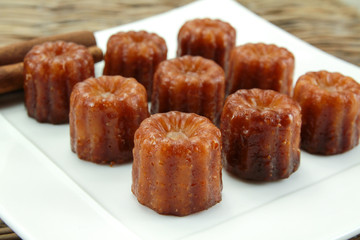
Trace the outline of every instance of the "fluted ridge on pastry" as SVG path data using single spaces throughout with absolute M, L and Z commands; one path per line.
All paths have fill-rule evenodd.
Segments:
M 226 77 L 227 84 L 226 89 L 227 94 L 231 94 L 240 89 L 249 89 L 253 88 L 268 89 L 274 90 L 291 96 L 292 92 L 292 87 L 295 62 L 294 55 L 289 51 L 283 47 L 279 47 L 273 44 L 255 43 L 249 43 L 233 48 L 229 62 L 229 70 Z
M 226 71 L 231 49 L 235 46 L 236 38 L 236 31 L 229 23 L 216 19 L 203 18 L 205 19 L 196 19 L 188 21 L 180 28 L 178 35 L 178 43 L 177 56 L 191 55 L 196 56 L 201 56 L 213 60 L 217 63 Z
M 275 180 L 289 177 L 298 168 L 300 159 L 300 151 L 299 149 L 300 139 L 301 117 L 299 105 L 285 95 L 269 90 L 252 89 L 250 90 L 239 90 L 227 98 L 222 114 L 221 121 L 221 127 L 223 143 L 224 167 L 229 171 L 242 178 L 254 180 Z
M 207 119 L 194 114 L 189 114 L 177 112 L 169 112 L 161 114 L 154 114 L 143 122 L 135 135 L 134 160 L 132 174 L 133 179 L 132 190 L 140 203 L 149 207 L 161 214 L 168 214 L 181 216 L 204 210 L 221 201 L 222 180 L 221 179 L 221 148 L 220 131 Z
M 154 113 L 173 111 L 192 112 L 209 118 L 212 122 L 217 122 L 223 105 L 225 82 L 224 72 L 221 67 L 211 60 L 196 56 L 185 56 L 165 61 L 159 64 L 154 76 L 154 86 L 153 90 L 151 112 Z
M 339 73 L 324 71 L 309 72 L 299 77 L 294 90 L 294 99 L 299 102 L 302 108 L 303 116 L 302 136 L 301 145 L 303 149 L 311 153 L 328 155 L 340 153 L 347 151 L 358 145 L 360 132 L 360 85 L 353 79 Z
M 149 116 L 147 106 L 146 89 L 133 78 L 125 78 L 118 76 L 103 76 L 98 78 L 90 78 L 83 82 L 76 85 L 71 96 L 70 126 L 71 144 L 72 150 L 78 154 L 79 158 L 97 163 L 121 163 L 132 160 L 133 137 L 135 132 L 142 120 Z
M 84 46 L 68 42 L 58 41 L 56 42 L 48 42 L 40 45 L 34 46 L 30 52 L 25 56 L 24 63 L 24 78 L 25 104 L 27 109 L 28 115 L 35 118 L 40 122 L 60 123 L 64 123 L 68 122 L 69 106 L 70 95 L 73 87 L 76 83 L 84 80 L 89 77 L 94 76 L 94 61 L 91 55 Z
M 146 88 L 149 100 L 151 96 L 153 75 L 159 63 L 167 58 L 167 48 L 165 40 L 161 37 L 154 33 L 149 33 L 145 31 L 130 31 L 128 32 L 118 32 L 110 37 L 107 44 L 107 50 L 104 57 L 105 62 L 104 71 L 103 70 L 104 75 L 120 75 L 126 77 L 133 77 Z

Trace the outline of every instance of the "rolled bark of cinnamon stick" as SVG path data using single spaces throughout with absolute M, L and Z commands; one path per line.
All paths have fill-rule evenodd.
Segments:
M 1 66 L 0 69 L 0 94 L 9 92 L 21 89 L 23 88 L 24 77 L 23 76 L 23 69 L 24 65 L 22 61 L 21 63 L 18 63 L 9 65 Z
M 89 47 L 97 44 L 93 32 L 87 31 L 77 31 L 79 32 L 74 32 L 44 37 L 37 38 L 12 44 L 6 46 L 0 47 L 0 66 L 5 65 L 22 62 L 25 56 L 30 49 L 35 45 L 50 41 L 54 41 L 61 40 L 69 42 L 73 42 L 79 44 Z
M 23 71 L 24 66 L 23 62 L 19 62 L 21 63 L 9 64 L 11 65 L 0 66 L 0 94 L 6 93 L 22 89 L 24 80 Z M 103 60 L 103 53 L 101 49 L 95 46 L 93 46 L 88 48 L 89 51 L 93 57 L 95 63 L 99 62 Z
M 88 47 L 88 50 L 92 56 L 94 60 L 94 64 L 95 63 L 99 62 L 103 60 L 103 53 L 101 49 L 99 47 L 95 46 L 90 46 L 92 47 Z

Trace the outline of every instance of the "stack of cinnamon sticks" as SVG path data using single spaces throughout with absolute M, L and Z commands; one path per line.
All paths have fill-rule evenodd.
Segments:
M 103 58 L 103 54 L 101 49 L 96 46 L 96 41 L 93 32 L 87 31 L 80 31 L 76 32 L 37 38 L 27 41 L 16 43 L 2 47 L 0 47 L 0 94 L 6 93 L 22 89 L 24 80 L 23 71 L 23 60 L 28 51 L 30 51 L 33 46 L 39 44 L 49 41 L 55 41 L 59 40 L 77 43 L 86 46 L 93 57 L 95 63 L 101 61 Z

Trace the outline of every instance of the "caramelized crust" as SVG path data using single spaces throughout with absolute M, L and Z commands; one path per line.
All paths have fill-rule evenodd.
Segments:
M 217 122 L 223 105 L 225 82 L 224 72 L 221 67 L 211 60 L 200 57 L 186 56 L 165 61 L 159 64 L 154 76 L 154 86 L 153 90 L 151 111 L 152 113 L 167 112 L 173 110 L 185 112 L 192 112 L 207 117 L 213 122 Z
M 73 152 L 76 152 L 79 158 L 85 160 L 97 163 L 107 164 L 122 163 L 132 160 L 132 153 L 134 134 L 142 121 L 149 116 L 146 93 L 146 89 L 133 78 L 124 78 L 120 76 L 104 76 L 97 78 L 90 78 L 76 85 L 71 96 L 70 105 L 70 125 L 71 147 Z
M 300 106 L 290 98 L 285 95 L 271 90 L 252 89 L 250 90 L 239 90 L 228 97 L 225 103 L 221 118 L 221 127 L 223 146 L 224 166 L 230 172 L 242 178 L 252 180 L 271 181 L 286 178 L 292 173 L 298 169 L 300 158 L 300 149 L 299 151 L 301 120 Z
M 254 44 L 250 43 L 234 48 L 231 53 L 229 67 L 226 78 L 227 82 L 227 93 L 229 94 L 233 93 L 239 89 L 249 89 L 253 88 L 268 89 L 274 90 L 286 94 L 290 96 L 292 92 L 292 87 L 294 68 L 294 55 L 286 49 L 272 44 L 268 45 L 269 44 L 260 43 Z
M 152 209 L 161 214 L 165 214 L 182 216 L 186 215 L 207 209 L 212 206 L 221 201 L 222 179 L 221 171 L 222 167 L 221 162 L 221 135 L 219 129 L 214 126 L 208 119 L 191 113 L 169 112 L 165 113 L 155 114 L 143 121 L 135 134 L 135 146 L 133 151 L 134 159 L 132 171 L 132 191 L 140 203 Z
M 156 68 L 159 63 L 167 58 L 167 48 L 165 40 L 156 34 L 143 31 L 137 32 L 133 31 L 127 32 L 120 32 L 111 36 L 108 41 L 106 54 L 104 55 L 105 65 L 103 75 L 120 75 L 126 77 L 133 77 L 147 89 L 147 93 L 150 101 L 152 86 L 153 75 Z
M 94 75 L 94 62 L 92 56 L 84 46 L 68 42 L 58 41 L 56 42 L 48 42 L 40 45 L 34 46 L 25 57 L 24 62 L 24 78 L 25 104 L 29 116 L 34 118 L 40 122 L 47 122 L 56 124 L 69 122 L 69 101 L 71 92 L 73 87 L 76 83 L 84 80 Z
M 333 73 L 325 71 L 309 72 L 299 78 L 294 89 L 294 99 L 301 105 L 302 113 L 301 147 L 308 152 L 316 154 L 328 155 L 341 153 L 349 150 L 355 147 L 359 143 L 360 123 L 360 86 L 356 81 L 351 78 L 338 73 Z
M 201 56 L 213 60 L 217 63 L 226 71 L 231 49 L 235 46 L 236 38 L 236 31 L 229 23 L 216 19 L 204 18 L 206 19 L 196 19 L 186 22 L 181 28 L 178 34 L 178 43 L 177 56 L 191 55 L 196 56 Z

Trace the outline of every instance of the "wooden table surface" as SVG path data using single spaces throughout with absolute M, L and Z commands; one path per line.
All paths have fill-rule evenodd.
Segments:
M 0 46 L 36 37 L 80 30 L 86 30 L 95 31 L 112 27 L 131 22 L 164 12 L 194 1 L 192 0 L 106 0 L 102 1 L 94 0 L 64 0 L 60 1 L 52 0 L 47 1 L 31 0 L 0 0 Z M 360 66 L 360 9 L 358 0 L 304 0 L 300 1 L 278 0 L 237 0 L 237 1 L 264 18 L 294 35 L 329 53 L 354 64 Z M 20 239 L 0 218 L 0 240 Z M 352 238 L 360 240 L 360 236 Z

